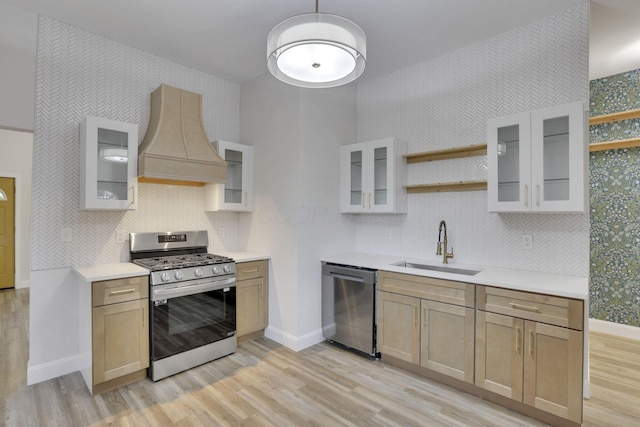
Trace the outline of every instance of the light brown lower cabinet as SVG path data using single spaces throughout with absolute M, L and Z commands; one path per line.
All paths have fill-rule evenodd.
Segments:
M 98 394 L 127 384 L 146 377 L 146 369 L 149 365 L 149 314 L 148 285 L 149 275 L 86 283 L 81 289 L 81 301 L 89 307 L 82 307 L 83 319 L 81 346 L 87 351 L 87 366 L 81 372 L 92 395 Z
M 260 334 L 266 328 L 268 321 L 268 261 L 265 260 L 237 263 L 236 306 L 236 328 L 238 337 L 248 336 L 251 334 Z
M 377 348 L 380 353 L 397 358 L 401 360 L 415 364 L 419 364 L 420 360 L 420 299 L 412 297 L 386 292 L 378 292 Z
M 474 319 L 475 309 L 426 300 L 421 300 L 421 332 L 420 365 L 429 369 L 469 383 L 473 383 L 474 377 Z
M 582 384 L 583 332 L 565 328 L 488 312 L 477 311 L 476 359 L 476 385 L 493 392 L 563 418 L 580 423 L 582 419 Z

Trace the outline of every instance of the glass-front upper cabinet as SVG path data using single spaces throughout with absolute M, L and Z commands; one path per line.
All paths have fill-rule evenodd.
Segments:
M 209 184 L 205 186 L 205 211 L 225 211 L 248 212 L 253 211 L 253 147 L 226 141 L 214 141 L 213 145 L 216 149 L 218 153 L 227 163 L 227 168 L 226 183 L 222 184 Z
M 136 208 L 137 183 L 138 125 L 98 117 L 87 116 L 80 124 L 80 210 L 131 210 Z
M 586 182 L 587 146 L 584 139 L 585 133 L 585 123 L 583 104 L 579 102 L 517 115 L 488 120 L 488 206 L 490 212 L 581 212 L 585 211 L 586 195 Z
M 406 163 L 402 156 L 407 153 L 407 144 L 395 138 L 389 138 L 367 142 L 359 143 L 341 147 L 341 213 L 406 213 L 407 202 L 406 193 L 403 187 L 407 180 L 407 172 Z

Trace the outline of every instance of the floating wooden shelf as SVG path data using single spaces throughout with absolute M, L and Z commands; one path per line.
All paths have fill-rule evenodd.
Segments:
M 632 139 L 618 140 L 605 142 L 595 143 L 589 145 L 589 151 L 592 152 L 629 148 L 640 147 L 640 138 L 630 138 Z
M 640 109 L 635 109 L 637 110 L 632 110 L 614 113 L 599 116 L 591 117 L 589 120 L 589 125 L 595 125 L 600 124 L 631 119 L 640 118 Z
M 203 182 L 198 182 L 184 181 L 172 180 L 156 178 L 142 177 L 138 177 L 138 182 L 141 183 L 165 184 L 168 185 L 191 186 L 198 187 L 202 187 L 206 184 Z
M 407 163 L 415 163 L 449 159 L 486 155 L 487 145 L 483 144 L 484 145 L 475 145 L 439 150 L 403 155 L 406 159 Z
M 408 194 L 422 193 L 441 192 L 477 191 L 487 190 L 487 181 L 461 181 L 459 182 L 454 182 L 431 184 L 427 184 L 409 185 L 404 187 Z

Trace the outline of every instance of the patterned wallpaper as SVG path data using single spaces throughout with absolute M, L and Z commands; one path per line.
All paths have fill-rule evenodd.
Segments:
M 357 97 L 357 140 L 361 141 L 396 136 L 409 142 L 409 153 L 486 143 L 486 119 L 572 102 L 588 100 L 588 40 L 589 4 L 584 4 L 555 15 L 383 77 L 359 83 Z M 454 247 L 455 257 L 451 262 L 478 264 L 587 276 L 589 268 L 589 220 L 587 214 L 491 214 L 487 212 L 487 192 L 409 194 L 408 214 L 395 216 L 365 215 L 354 217 L 357 228 L 357 250 L 435 259 L 438 225 L 441 218 L 447 221 L 450 246 Z M 409 184 L 486 179 L 486 156 L 409 165 Z M 532 234 L 534 246 L 530 251 L 521 249 L 522 234 Z
M 139 141 L 144 137 L 148 125 L 150 109 L 150 93 L 163 83 L 202 94 L 204 127 L 210 140 L 219 139 L 238 141 L 240 92 L 239 85 L 152 55 L 46 17 L 40 17 L 38 36 L 34 149 L 32 244 L 32 270 L 40 270 L 129 260 L 128 243 L 116 243 L 116 230 L 121 229 L 127 232 L 203 229 L 209 230 L 210 250 L 236 250 L 238 221 L 237 214 L 203 212 L 203 188 L 148 184 L 140 184 L 138 191 L 138 210 L 129 212 L 88 212 L 78 210 L 79 174 L 79 123 L 86 114 L 139 124 Z M 72 228 L 73 242 L 61 243 L 62 228 Z
M 591 255 L 590 270 L 590 317 L 602 320 L 640 327 L 640 148 L 597 151 L 590 154 Z M 595 116 L 640 108 L 640 69 L 591 81 L 590 88 L 591 116 Z M 640 137 L 640 119 L 590 126 L 591 144 L 608 141 Z

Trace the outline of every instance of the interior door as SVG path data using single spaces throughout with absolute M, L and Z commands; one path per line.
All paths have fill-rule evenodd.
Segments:
M 0 289 L 11 288 L 15 287 L 15 187 L 15 180 L 12 178 L 0 178 Z

